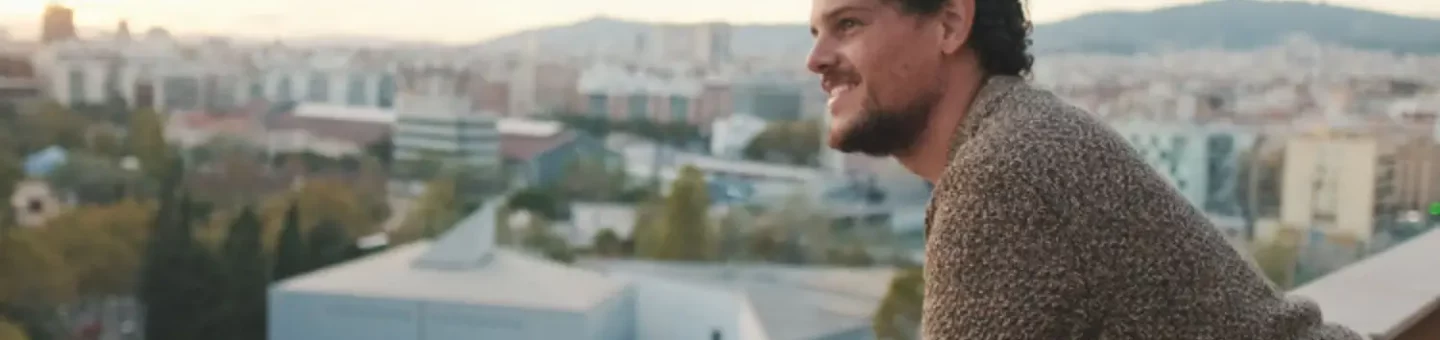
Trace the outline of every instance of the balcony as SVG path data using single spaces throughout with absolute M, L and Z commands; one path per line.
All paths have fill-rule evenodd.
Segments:
M 1440 229 L 1416 237 L 1387 251 L 1374 255 L 1293 290 L 1294 294 L 1314 300 L 1324 311 L 1326 321 L 1344 325 L 1376 340 L 1403 340 L 1440 339 L 1440 313 L 1436 310 L 1440 302 L 1440 251 Z

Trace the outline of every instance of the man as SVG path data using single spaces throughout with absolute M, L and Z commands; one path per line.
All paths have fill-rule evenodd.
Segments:
M 973 339 L 1362 339 L 1353 331 L 1324 323 L 1315 303 L 1288 300 L 1255 271 L 1206 219 L 1139 158 L 1120 137 L 1100 122 L 1021 78 L 1031 67 L 1027 35 L 1030 27 L 1019 0 L 813 0 L 812 31 L 816 41 L 807 66 L 822 77 L 832 118 L 829 146 L 843 151 L 896 157 L 906 168 L 935 185 L 928 213 L 923 334 L 925 340 Z

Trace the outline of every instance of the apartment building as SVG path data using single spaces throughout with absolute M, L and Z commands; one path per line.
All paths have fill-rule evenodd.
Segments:
M 284 49 L 244 50 L 221 45 L 186 46 L 164 37 L 147 37 L 139 40 L 124 40 L 56 43 L 37 53 L 36 66 L 47 86 L 46 92 L 62 104 L 73 106 L 103 104 L 119 100 L 134 106 L 154 106 L 163 111 L 226 110 L 252 101 L 295 102 L 386 108 L 394 107 L 396 89 L 393 62 L 386 58 L 353 51 L 304 51 Z
M 1363 242 L 1369 241 L 1376 231 L 1377 222 L 1382 222 L 1394 212 L 1396 142 L 1376 131 L 1359 131 L 1344 129 L 1325 129 L 1320 131 L 1294 136 L 1287 141 L 1284 162 L 1280 222 L 1286 229 L 1317 230 L 1326 234 L 1348 236 Z
M 577 88 L 583 102 L 573 109 L 580 113 L 617 120 L 649 120 L 659 122 L 683 122 L 696 125 L 707 125 L 716 118 L 730 114 L 719 110 L 730 105 L 718 105 L 717 101 L 730 100 L 723 94 L 728 91 L 728 86 L 714 86 L 697 70 L 655 68 L 649 69 L 627 65 L 595 64 L 581 73 Z
M 401 66 L 394 135 L 394 157 L 396 161 L 405 162 L 419 161 L 428 157 L 435 157 L 446 163 L 493 169 L 498 169 L 502 160 L 500 150 L 501 137 L 498 128 L 499 114 L 492 112 L 479 112 L 473 109 L 473 102 L 466 97 L 472 76 L 464 67 L 457 64 L 430 63 Z

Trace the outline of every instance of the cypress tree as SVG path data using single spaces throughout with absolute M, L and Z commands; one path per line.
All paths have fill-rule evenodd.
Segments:
M 326 220 L 310 230 L 308 237 L 308 253 L 307 267 L 308 271 L 316 270 L 348 260 L 352 253 L 351 248 L 354 243 L 347 234 L 344 228 L 334 221 Z
M 222 249 L 224 256 L 226 275 L 227 324 L 230 325 L 223 335 L 235 340 L 264 339 L 266 330 L 266 289 L 269 282 L 265 259 L 262 251 L 261 228 L 261 221 L 253 209 L 246 207 L 232 223 L 230 227 Z
M 300 227 L 298 205 L 293 203 L 286 213 L 277 247 L 276 256 L 271 278 L 276 282 L 291 278 L 305 272 L 308 266 L 308 253 L 305 242 L 302 238 Z

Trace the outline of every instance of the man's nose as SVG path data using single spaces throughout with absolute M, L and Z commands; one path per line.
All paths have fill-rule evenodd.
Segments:
M 807 59 L 807 68 L 812 72 L 818 74 L 824 74 L 833 69 L 838 62 L 838 57 L 833 48 L 822 41 L 817 41 L 813 47 Z

